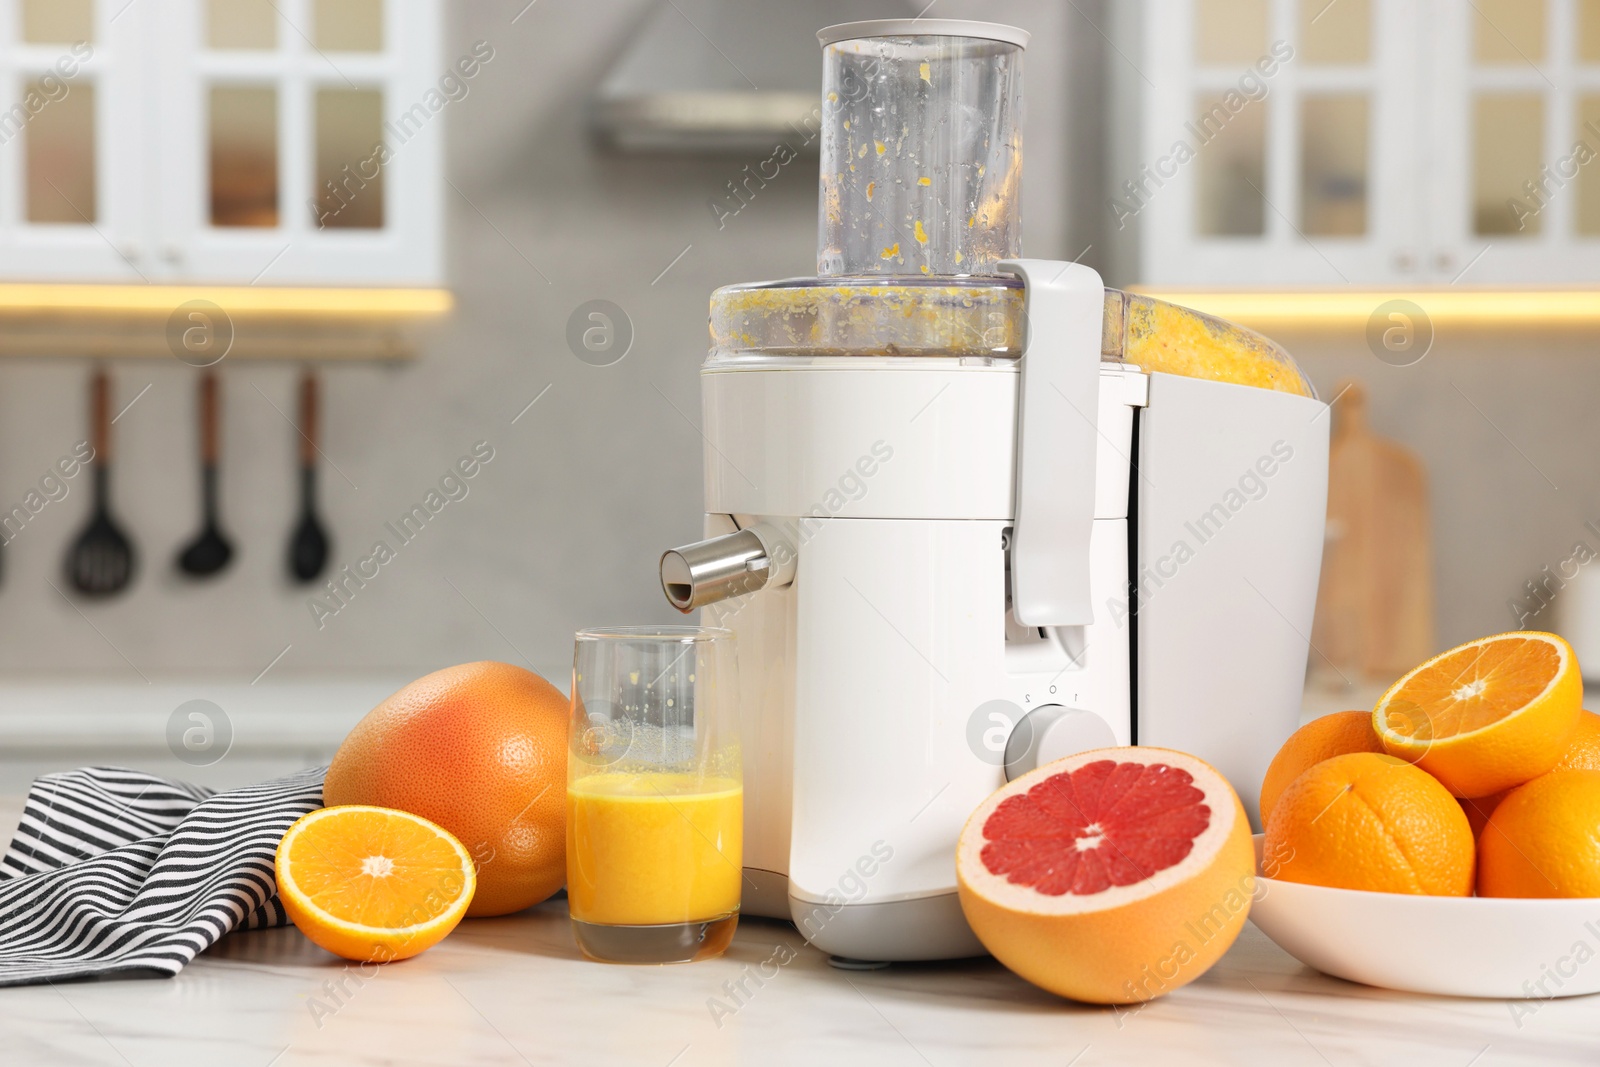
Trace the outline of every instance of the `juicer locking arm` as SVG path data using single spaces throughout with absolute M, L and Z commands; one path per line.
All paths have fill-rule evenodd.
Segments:
M 792 581 L 796 562 L 795 549 L 771 527 L 760 522 L 738 531 L 667 551 L 662 555 L 659 567 L 663 591 L 675 608 L 686 614 L 706 605 L 755 592 L 768 587 L 780 587 Z
M 1025 289 L 1027 331 L 1019 382 L 1014 524 L 1010 562 L 1013 610 L 1017 620 L 1027 626 L 1089 625 L 1095 621 L 1090 594 L 1089 544 L 1094 522 L 1102 323 L 1105 292 L 1099 273 L 1081 264 L 1029 259 L 1003 260 L 999 270 L 1020 276 Z

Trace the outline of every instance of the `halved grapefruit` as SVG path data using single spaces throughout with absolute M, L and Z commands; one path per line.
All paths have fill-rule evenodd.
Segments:
M 998 790 L 973 813 L 961 834 L 957 852 L 958 895 L 967 920 L 983 945 L 1008 968 L 1037 986 L 1072 999 L 1101 1004 L 1141 1002 L 1176 989 L 1200 976 L 1228 949 L 1244 925 L 1255 886 L 1255 860 L 1249 824 L 1237 794 L 1223 776 L 1204 761 L 1184 753 L 1152 747 L 1120 747 L 1088 751 L 1049 763 Z

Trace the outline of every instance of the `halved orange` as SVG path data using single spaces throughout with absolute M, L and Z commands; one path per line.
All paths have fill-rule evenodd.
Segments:
M 311 940 L 334 955 L 365 962 L 387 962 L 413 956 L 432 946 L 453 930 L 469 906 L 476 886 L 475 867 L 465 847 L 448 831 L 421 817 L 388 808 L 348 805 L 318 809 L 297 820 L 286 833 L 276 850 L 275 867 L 280 898 L 290 919 Z
M 1519 784 L 1550 770 L 1562 756 L 1581 715 L 1582 683 L 1575 654 L 1565 639 L 1543 632 L 1512 632 L 1472 641 L 1430 659 L 1401 678 L 1378 702 L 1373 713 L 1373 728 L 1386 751 L 1431 773 L 1457 797 L 1482 797 Z

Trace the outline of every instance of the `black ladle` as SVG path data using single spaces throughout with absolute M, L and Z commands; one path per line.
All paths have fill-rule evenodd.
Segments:
M 316 470 L 318 423 L 318 394 L 316 377 L 309 370 L 301 379 L 299 416 L 301 513 L 289 545 L 289 568 L 294 579 L 303 583 L 314 581 L 324 569 L 329 555 L 329 538 L 316 513 Z
M 111 458 L 110 438 L 109 383 L 106 373 L 96 372 L 91 382 L 91 432 L 93 451 L 94 498 L 92 519 L 70 549 L 66 560 L 67 580 L 78 592 L 91 597 L 107 597 L 122 591 L 132 579 L 136 566 L 136 554 L 130 541 L 111 517 L 109 510 L 109 469 Z
M 194 577 L 206 577 L 217 573 L 227 566 L 233 554 L 233 546 L 220 530 L 218 515 L 218 469 L 220 432 L 218 386 L 215 374 L 208 371 L 201 378 L 199 388 L 202 502 L 204 524 L 201 532 L 178 556 L 177 565 L 185 573 Z

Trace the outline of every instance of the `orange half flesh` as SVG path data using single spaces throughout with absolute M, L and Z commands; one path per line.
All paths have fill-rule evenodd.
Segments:
M 408 813 L 383 808 L 351 805 L 319 809 L 296 821 L 279 844 L 275 864 L 280 897 L 293 923 L 316 944 L 344 958 L 384 962 L 406 958 L 429 948 L 452 930 L 464 914 L 477 884 L 471 858 L 459 841 L 436 824 Z
M 1479 639 L 1436 656 L 1401 678 L 1374 707 L 1373 727 L 1386 751 L 1434 775 L 1457 797 L 1480 797 L 1516 785 L 1551 769 L 1560 758 L 1581 712 L 1582 684 L 1573 650 L 1561 637 L 1541 632 L 1515 632 Z

